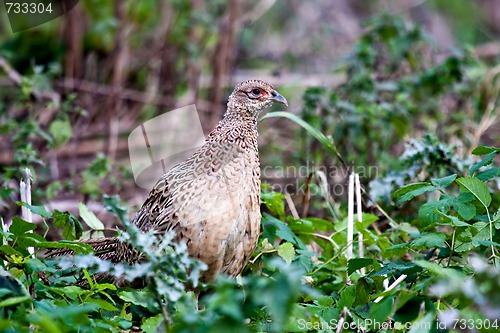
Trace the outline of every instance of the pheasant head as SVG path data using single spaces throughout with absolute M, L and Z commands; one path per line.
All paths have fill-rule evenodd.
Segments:
M 229 97 L 228 106 L 228 110 L 235 112 L 241 113 L 242 116 L 250 116 L 255 118 L 266 108 L 272 105 L 273 102 L 277 102 L 288 105 L 287 100 L 280 94 L 276 91 L 272 85 L 260 80 L 248 80 L 237 85 L 232 93 Z

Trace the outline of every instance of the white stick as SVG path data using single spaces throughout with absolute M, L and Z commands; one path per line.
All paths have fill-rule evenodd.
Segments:
M 20 191 L 21 201 L 31 205 L 31 173 L 29 168 L 25 168 L 25 180 L 20 180 Z M 24 220 L 31 223 L 33 219 L 31 210 L 24 206 L 22 206 L 22 215 Z M 32 256 L 34 253 L 34 247 L 28 247 L 28 251 Z
M 349 261 L 353 256 L 353 236 L 354 204 L 354 173 L 349 176 L 348 195 L 348 209 L 347 232 L 347 240 L 346 257 Z
M 355 183 L 356 197 L 357 217 L 357 221 L 360 225 L 362 222 L 362 205 L 361 188 L 360 183 L 359 174 L 355 173 Z M 360 232 L 358 232 L 358 242 L 359 254 L 359 258 L 363 258 L 364 256 L 363 234 Z M 365 269 L 364 267 L 360 269 L 360 271 L 361 275 L 365 276 Z
M 394 281 L 385 291 L 389 291 L 393 289 L 397 286 L 403 281 L 406 279 L 407 275 L 403 274 L 400 277 Z M 383 296 L 379 296 L 374 302 L 377 303 L 381 301 L 384 297 Z

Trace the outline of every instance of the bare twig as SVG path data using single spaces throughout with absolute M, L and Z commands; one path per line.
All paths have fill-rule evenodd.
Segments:
M 22 76 L 10 65 L 4 57 L 0 56 L 0 68 L 6 73 L 8 78 L 16 86 L 21 86 L 22 82 Z M 55 106 L 59 106 L 61 99 L 60 95 L 53 91 L 41 91 L 33 90 L 33 94 L 36 99 L 45 99 L 52 100 Z
M 290 209 L 292 215 L 294 219 L 300 219 L 300 217 L 295 206 L 291 197 L 289 193 L 287 192 L 285 192 L 285 198 Z
M 211 126 L 216 124 L 219 120 L 220 116 L 219 112 L 222 99 L 222 89 L 228 82 L 226 81 L 231 68 L 232 68 L 236 50 L 236 37 L 240 29 L 238 19 L 240 15 L 240 8 L 241 4 L 239 0 L 231 0 L 229 2 L 227 12 L 222 19 L 222 23 L 220 28 L 219 39 L 214 53 L 213 78 L 212 87 L 213 91 L 211 100 L 212 102 L 212 113 L 210 121 Z
M 10 80 L 16 85 L 21 85 L 22 80 L 22 76 L 14 69 L 12 67 L 6 60 L 4 57 L 0 56 L 0 66 L 7 75 Z

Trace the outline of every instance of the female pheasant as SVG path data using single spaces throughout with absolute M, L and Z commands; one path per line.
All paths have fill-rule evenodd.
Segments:
M 141 231 L 146 232 L 153 230 L 158 237 L 169 231 L 174 231 L 176 235 L 175 241 L 186 243 L 190 255 L 206 263 L 208 267 L 202 277 L 203 282 L 213 280 L 217 274 L 222 273 L 232 277 L 239 275 L 247 263 L 256 246 L 260 230 L 260 168 L 257 139 L 257 122 L 259 114 L 275 101 L 287 105 L 286 99 L 275 90 L 271 84 L 258 80 L 250 80 L 237 85 L 229 98 L 224 116 L 215 129 L 208 135 L 204 144 L 188 159 L 172 168 L 157 182 L 141 208 L 134 217 L 133 222 Z M 134 263 L 140 260 L 140 255 L 128 245 L 111 238 L 103 238 L 88 241 L 94 248 L 97 256 L 116 262 Z

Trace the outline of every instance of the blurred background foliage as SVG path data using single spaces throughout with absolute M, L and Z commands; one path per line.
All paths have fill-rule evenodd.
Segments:
M 499 283 L 498 249 L 500 245 L 498 148 L 500 141 L 500 1 L 437 0 L 373 1 L 358 0 L 160 1 L 106 1 L 88 0 L 79 2 L 67 15 L 28 30 L 12 33 L 4 10 L 0 11 L 0 214 L 7 227 L 3 234 L 0 304 L 2 330 L 25 330 L 30 326 L 45 332 L 88 331 L 121 331 L 138 327 L 151 332 L 159 325 L 170 331 L 319 331 L 315 325 L 334 320 L 373 320 L 405 323 L 439 319 L 452 325 L 455 318 L 484 321 L 500 317 L 495 288 Z M 289 101 L 288 114 L 271 112 L 259 123 L 263 192 L 263 233 L 251 264 L 239 283 L 221 278 L 200 302 L 202 311 L 195 311 L 194 296 L 160 279 L 144 290 L 136 291 L 96 283 L 87 288 L 67 286 L 69 279 L 61 274 L 61 267 L 70 268 L 71 264 L 43 260 L 43 249 L 70 245 L 63 240 L 105 233 L 127 221 L 124 204 L 132 214 L 148 193 L 134 185 L 127 148 L 127 135 L 144 121 L 179 107 L 195 103 L 206 134 L 222 116 L 228 94 L 236 83 L 255 78 L 271 82 Z M 359 173 L 363 187 L 363 224 L 356 227 L 356 234 L 364 234 L 367 258 L 346 259 L 347 176 L 353 171 Z M 192 282 L 185 271 L 197 266 L 181 255 L 174 256 L 167 243 L 148 254 L 155 269 L 134 268 L 129 275 L 153 279 L 167 275 Z M 21 220 L 19 181 L 27 166 L 32 172 L 33 221 Z M 107 267 L 90 255 L 78 262 L 78 269 L 98 272 Z M 137 247 L 147 249 L 152 246 L 128 228 L 127 233 Z M 391 291 L 383 291 L 404 274 L 406 281 Z M 176 260 L 183 260 L 182 270 L 164 270 Z M 32 258 L 27 248 L 36 245 L 40 255 Z M 480 327 L 480 332 L 496 331 L 497 327 Z M 68 316 L 55 315 L 62 307 Z M 82 254 L 88 251 L 72 244 Z M 323 325 L 321 331 L 336 331 Z

